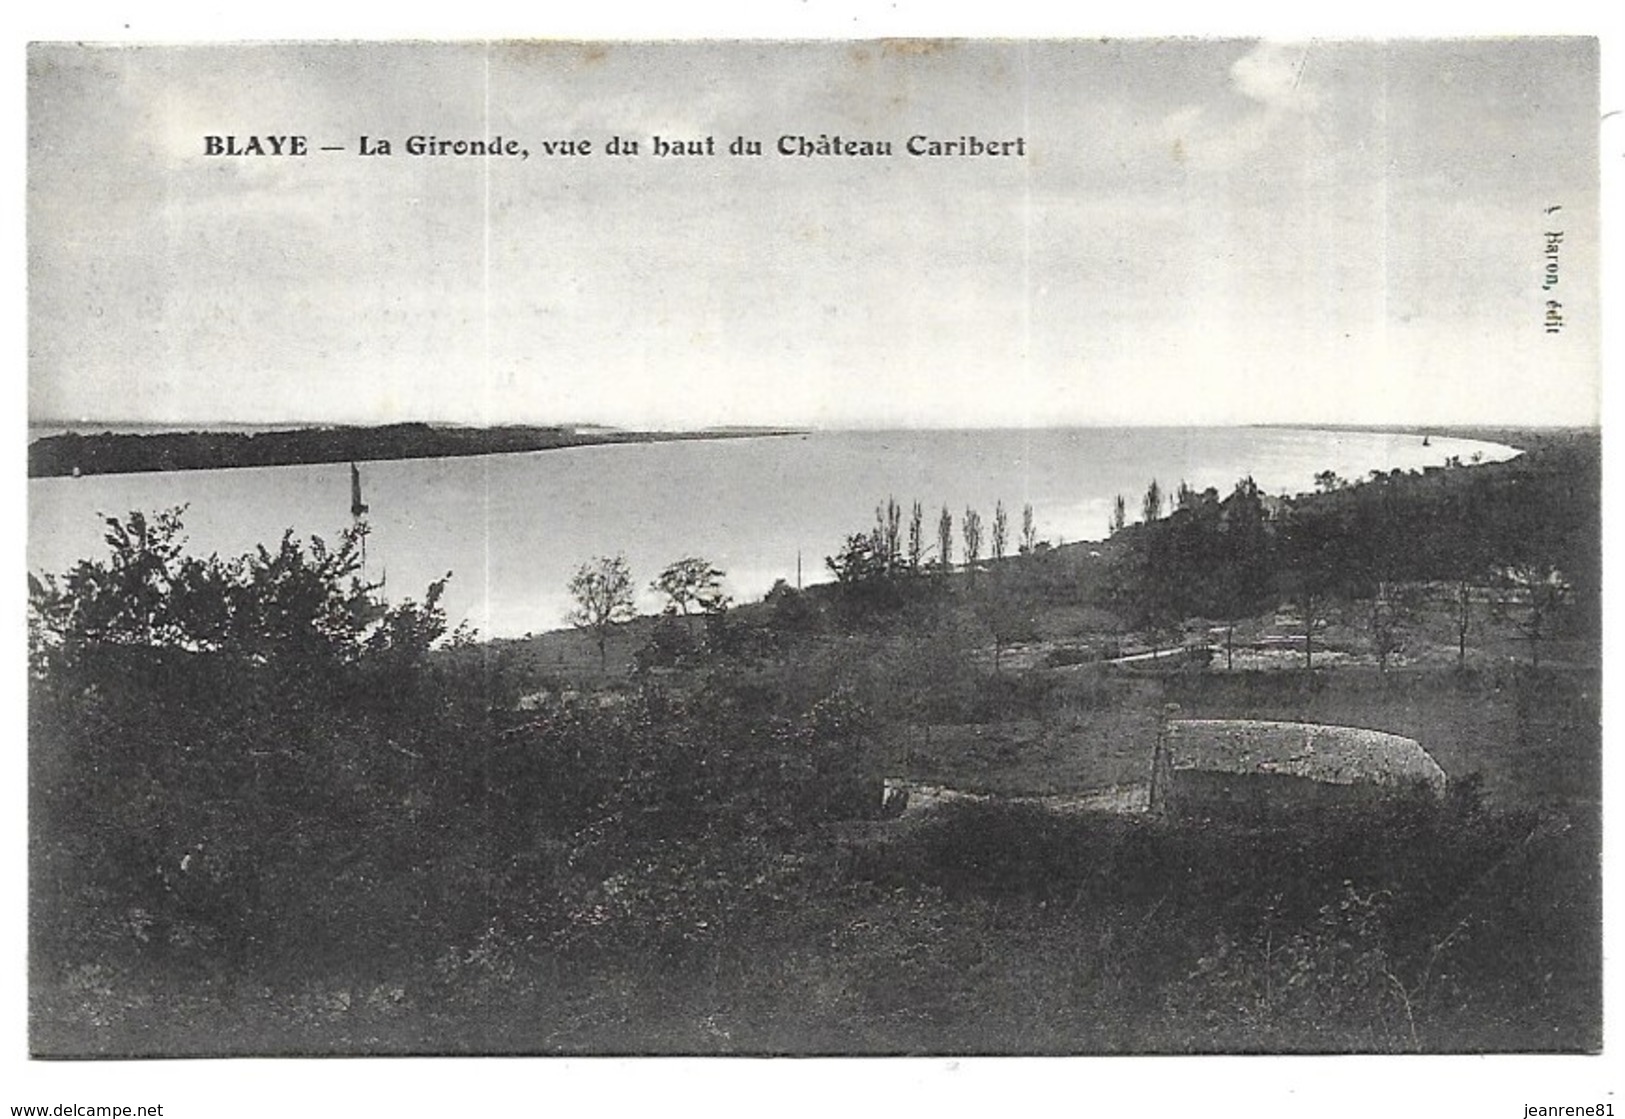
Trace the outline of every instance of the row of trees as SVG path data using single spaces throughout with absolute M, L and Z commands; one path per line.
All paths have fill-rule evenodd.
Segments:
M 955 519 L 945 505 L 936 520 L 934 542 L 928 539 L 923 504 L 915 500 L 905 521 L 903 507 L 892 497 L 875 509 L 875 523 L 869 531 L 849 535 L 840 551 L 824 561 L 839 586 L 874 607 L 882 597 L 901 599 L 901 580 L 930 573 L 944 575 L 955 568 Z M 601 667 L 607 667 L 607 644 L 615 627 L 636 618 L 636 582 L 624 555 L 598 556 L 578 567 L 567 586 L 574 605 L 566 617 L 572 626 L 590 635 L 598 651 Z M 686 619 L 697 616 L 715 619 L 733 602 L 721 589 L 725 573 L 703 558 L 688 556 L 669 564 L 648 587 L 665 599 L 665 614 Z M 1004 561 L 1013 543 L 1019 556 L 1043 551 L 1032 504 L 1024 505 L 1014 541 L 1009 512 L 1001 499 L 986 526 L 979 511 L 968 507 L 959 525 L 966 574 L 973 584 L 986 546 L 991 561 Z
M 1163 518 L 1167 498 L 1159 481 L 1152 479 L 1142 499 L 1141 510 L 1142 523 L 1149 524 Z M 1173 511 L 1193 508 L 1203 501 L 1217 500 L 1217 491 L 1210 488 L 1200 493 L 1182 480 L 1173 498 Z M 1127 526 L 1127 505 L 1123 494 L 1116 494 L 1108 523 L 1108 535 L 1115 535 Z
M 846 585 L 867 583 L 900 576 L 915 576 L 931 572 L 944 575 L 954 569 L 955 523 L 953 514 L 945 504 L 936 518 L 934 549 L 926 538 L 923 504 L 917 500 L 912 503 L 905 537 L 902 508 L 893 497 L 875 510 L 875 524 L 868 532 L 850 534 L 837 554 L 826 557 L 825 564 L 838 583 Z M 980 511 L 968 506 L 959 525 L 963 549 L 963 569 L 972 581 L 983 558 L 984 542 L 988 547 L 988 558 L 997 563 L 1007 558 L 1012 542 L 1010 516 L 1002 500 L 997 502 L 990 522 L 985 525 Z M 1045 548 L 1038 538 L 1034 509 L 1030 503 L 1023 506 L 1018 537 L 1014 540 L 1018 555 L 1030 555 Z

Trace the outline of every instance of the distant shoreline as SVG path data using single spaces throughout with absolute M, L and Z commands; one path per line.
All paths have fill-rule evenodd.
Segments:
M 423 423 L 404 423 L 383 426 L 329 425 L 251 427 L 226 423 L 214 429 L 72 432 L 41 436 L 29 442 L 28 478 L 39 478 L 419 459 L 469 457 L 593 446 L 804 435 L 816 428 L 725 426 L 688 431 L 625 430 L 586 424 L 477 427 Z M 1584 429 L 1465 425 L 1263 423 L 1219 426 L 1428 436 L 1491 442 L 1521 452 Z M 57 427 L 46 421 L 34 429 Z
M 1332 432 L 1355 432 L 1460 439 L 1499 444 L 1522 452 L 1555 441 L 1567 441 L 1575 435 L 1600 432 L 1600 425 L 1580 425 L 1530 426 L 1462 424 L 1430 425 L 1393 423 L 1303 424 L 1285 423 L 1261 423 L 1247 426 L 1274 430 L 1299 429 Z
M 28 447 L 28 478 L 41 478 L 436 458 L 467 457 L 619 444 L 799 435 L 798 429 L 729 427 L 679 432 L 602 429 L 579 426 L 546 427 L 523 425 L 476 428 L 407 423 L 374 427 L 348 426 L 294 427 L 253 431 L 205 430 L 134 433 L 58 434 L 35 439 Z

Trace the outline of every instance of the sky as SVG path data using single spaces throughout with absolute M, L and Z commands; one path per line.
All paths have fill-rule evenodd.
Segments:
M 28 59 L 29 414 L 31 421 L 589 423 L 664 428 L 744 424 L 838 427 L 1290 423 L 1597 423 L 1598 60 L 1594 40 L 1548 39 L 1290 42 L 1203 39 L 768 43 L 379 43 L 148 47 L 32 46 Z M 297 159 L 208 157 L 204 136 L 294 134 L 347 150 Z M 907 137 L 1024 139 L 1024 158 L 914 158 L 901 153 Z M 408 136 L 515 138 L 528 160 L 407 156 Z M 774 153 L 781 135 L 891 140 L 892 158 L 799 158 Z M 655 158 L 655 137 L 714 140 L 716 157 Z M 1562 232 L 1557 289 L 1542 291 L 1549 230 Z M 543 141 L 590 139 L 590 158 L 545 157 Z M 360 136 L 392 141 L 392 157 L 357 155 Z M 639 140 L 637 157 L 601 154 L 610 136 Z M 725 155 L 735 136 L 763 141 L 761 157 Z M 1544 329 L 1549 298 L 1564 304 L 1561 333 Z

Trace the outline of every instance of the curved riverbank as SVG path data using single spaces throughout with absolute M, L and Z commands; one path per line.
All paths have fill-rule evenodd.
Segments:
M 1153 477 L 1170 493 L 1180 483 L 1227 492 L 1245 474 L 1271 494 L 1308 491 L 1321 470 L 1358 480 L 1374 469 L 1422 469 L 1478 454 L 1485 462 L 1518 453 L 1507 445 L 1383 433 L 1251 428 L 1097 429 L 815 432 L 779 437 L 579 446 L 567 454 L 518 453 L 374 462 L 361 468 L 373 575 L 418 590 L 452 570 L 445 603 L 454 621 L 467 620 L 485 636 L 514 636 L 558 628 L 570 604 L 565 585 L 576 566 L 596 555 L 625 554 L 639 589 L 680 555 L 701 555 L 726 571 L 725 590 L 740 602 L 759 597 L 780 579 L 809 582 L 825 579 L 823 556 L 836 553 L 847 534 L 872 527 L 875 506 L 894 496 L 907 511 L 919 499 L 931 530 L 942 508 L 951 512 L 956 537 L 966 508 L 978 509 L 987 525 L 1000 501 L 1015 527 L 1030 503 L 1039 539 L 1052 543 L 1102 538 L 1119 492 L 1135 507 Z M 30 571 L 60 572 L 103 548 L 101 515 L 188 505 L 185 521 L 193 550 L 235 555 L 292 530 L 331 538 L 351 522 L 351 481 L 347 463 L 34 479 L 30 484 L 28 562 Z M 658 597 L 645 591 L 639 607 L 658 610 Z

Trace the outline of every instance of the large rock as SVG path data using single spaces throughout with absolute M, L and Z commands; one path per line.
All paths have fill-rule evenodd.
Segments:
M 1416 740 L 1383 732 L 1351 727 L 1289 722 L 1167 718 L 1160 733 L 1153 768 L 1152 806 L 1176 812 L 1225 806 L 1266 807 L 1271 804 L 1357 803 L 1420 790 L 1441 799 L 1448 783 L 1444 772 Z

